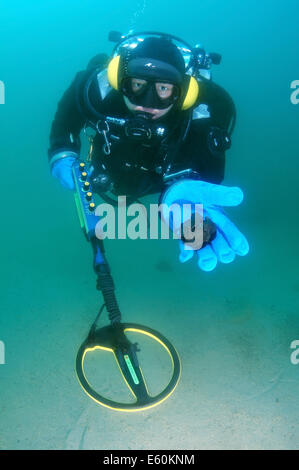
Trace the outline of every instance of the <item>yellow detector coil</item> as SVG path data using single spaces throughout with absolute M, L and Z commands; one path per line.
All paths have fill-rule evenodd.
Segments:
M 76 360 L 76 372 L 80 384 L 89 397 L 99 404 L 103 406 L 114 410 L 127 412 L 142 411 L 158 405 L 164 401 L 172 394 L 176 387 L 180 378 L 181 368 L 179 356 L 171 343 L 162 335 L 158 332 L 150 328 L 140 325 L 132 323 L 117 323 L 93 331 L 83 343 L 79 349 Z M 135 400 L 135 403 L 121 403 L 106 398 L 92 388 L 86 377 L 84 370 L 84 360 L 87 353 L 99 349 L 113 352 L 114 357 L 119 367 L 122 377 Z M 126 336 L 126 332 L 134 332 L 143 335 L 147 335 L 162 345 L 168 353 L 172 362 L 172 376 L 167 386 L 159 393 L 155 396 L 149 395 L 144 376 L 138 362 L 136 344 L 132 344 Z

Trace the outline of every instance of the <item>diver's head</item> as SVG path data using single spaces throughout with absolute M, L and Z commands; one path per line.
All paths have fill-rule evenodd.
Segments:
M 150 118 L 157 119 L 165 115 L 172 109 L 176 109 L 176 105 L 184 94 L 185 74 L 185 62 L 182 55 L 176 46 L 168 38 L 150 36 L 141 41 L 134 47 L 123 48 L 117 66 L 117 89 L 123 94 L 125 102 L 130 111 L 148 114 Z
M 174 107 L 180 96 L 185 70 L 185 63 L 183 58 L 177 47 L 169 40 L 165 38 L 149 37 L 143 40 L 136 48 L 127 52 L 124 61 L 123 77 L 120 85 L 120 89 L 124 96 L 125 102 L 130 111 L 137 113 L 145 113 L 155 120 L 164 116 Z

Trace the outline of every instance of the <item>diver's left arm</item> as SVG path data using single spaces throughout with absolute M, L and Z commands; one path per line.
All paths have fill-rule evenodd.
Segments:
M 201 180 L 212 183 L 219 184 L 223 182 L 225 171 L 226 153 L 231 145 L 231 141 L 227 132 L 219 126 L 213 125 L 210 119 L 202 120 L 199 119 L 192 122 L 187 138 L 180 150 L 180 160 L 185 164 L 183 165 L 198 173 Z
M 162 201 L 168 207 L 175 203 L 182 207 L 186 203 L 190 204 L 194 213 L 196 204 L 203 204 L 202 213 L 204 228 L 206 220 L 210 219 L 216 229 L 213 239 L 201 248 L 196 249 L 180 240 L 180 261 L 185 262 L 192 258 L 195 251 L 197 255 L 199 268 L 205 271 L 210 271 L 214 269 L 219 261 L 226 264 L 231 262 L 235 259 L 236 255 L 243 256 L 247 254 L 249 250 L 248 242 L 245 237 L 223 212 L 223 207 L 239 205 L 243 199 L 243 193 L 240 188 L 224 186 L 220 184 L 224 178 L 225 154 L 230 145 L 230 139 L 225 131 L 206 122 L 205 126 L 201 126 L 199 130 L 195 125 L 191 130 L 188 141 L 182 150 L 190 155 L 190 148 L 194 150 L 186 163 L 188 167 L 197 172 L 197 177 L 184 178 L 171 184 L 163 194 Z M 176 232 L 181 231 L 182 225 L 173 223 L 172 229 Z M 162 218 L 168 223 L 168 213 L 162 210 Z

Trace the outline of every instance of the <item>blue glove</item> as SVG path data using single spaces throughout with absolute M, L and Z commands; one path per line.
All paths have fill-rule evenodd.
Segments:
M 62 186 L 73 191 L 75 188 L 72 171 L 72 167 L 74 162 L 75 162 L 76 158 L 72 156 L 61 158 L 57 160 L 56 160 L 52 167 L 51 172 L 52 176 L 58 179 Z
M 186 179 L 173 184 L 167 189 L 161 201 L 169 207 L 173 204 L 183 205 L 187 203 L 192 204 L 203 204 L 203 218 L 209 217 L 217 226 L 216 238 L 208 244 L 199 250 L 195 250 L 197 254 L 199 268 L 205 271 L 212 271 L 216 266 L 218 261 L 225 263 L 230 263 L 235 259 L 236 255 L 245 256 L 249 250 L 249 246 L 245 237 L 223 212 L 221 206 L 237 206 L 243 201 L 243 193 L 239 187 L 228 187 L 205 182 L 203 181 Z M 180 250 L 180 254 L 179 258 L 181 262 L 185 262 L 192 258 L 194 254 L 194 250 L 190 250 L 190 246 L 187 248 L 185 244 L 180 240 L 179 244 Z

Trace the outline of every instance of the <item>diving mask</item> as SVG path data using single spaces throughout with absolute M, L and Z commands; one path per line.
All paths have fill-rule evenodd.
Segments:
M 174 104 L 177 100 L 180 94 L 179 87 L 172 83 L 147 79 L 126 77 L 122 83 L 122 93 L 129 99 L 132 104 L 146 108 L 161 109 L 165 109 Z

